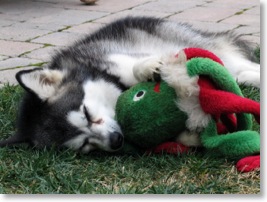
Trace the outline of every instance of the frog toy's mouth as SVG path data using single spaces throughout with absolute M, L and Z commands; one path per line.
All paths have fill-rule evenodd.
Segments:
M 160 91 L 160 82 L 157 82 L 154 88 L 154 92 L 155 92 L 159 93 Z

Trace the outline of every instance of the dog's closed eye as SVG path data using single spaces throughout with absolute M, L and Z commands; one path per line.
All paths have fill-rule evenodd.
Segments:
M 100 119 L 93 120 L 93 119 L 89 112 L 88 108 L 84 105 L 83 108 L 83 112 L 85 116 L 86 120 L 87 118 L 88 124 L 89 125 L 90 125 L 94 123 L 95 124 L 102 124 L 104 122 L 103 119 L 99 118 Z
M 93 124 L 92 123 L 92 119 L 91 115 L 90 115 L 88 110 L 86 106 L 84 104 L 83 108 L 83 112 L 87 120 L 89 125 Z

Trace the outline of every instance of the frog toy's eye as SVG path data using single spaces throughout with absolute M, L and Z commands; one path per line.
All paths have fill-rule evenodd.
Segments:
M 146 92 L 147 91 L 141 90 L 139 91 L 135 94 L 135 95 L 133 99 L 133 101 L 137 101 L 141 100 L 144 96 Z

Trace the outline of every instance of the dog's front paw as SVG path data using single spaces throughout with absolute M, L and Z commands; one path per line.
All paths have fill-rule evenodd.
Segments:
M 156 81 L 160 80 L 160 70 L 163 65 L 163 63 L 160 58 L 156 57 L 150 57 L 148 58 L 147 58 L 137 62 L 134 66 L 133 69 L 133 73 L 135 77 L 138 81 L 148 81 L 152 80 L 152 81 L 156 80 Z

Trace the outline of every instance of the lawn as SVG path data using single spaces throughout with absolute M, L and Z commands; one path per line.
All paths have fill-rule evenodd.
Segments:
M 219 158 L 215 158 L 205 151 L 193 151 L 189 154 L 177 155 L 170 155 L 166 154 L 156 155 L 135 155 L 137 156 L 108 154 L 103 152 L 94 152 L 87 155 L 78 154 L 68 150 L 60 151 L 53 149 L 35 150 L 23 145 L 15 148 L 0 148 L 0 193 L 5 194 L 36 194 L 40 193 L 45 194 L 58 193 L 81 194 L 109 194 L 113 193 L 120 194 L 215 194 L 232 194 L 237 193 L 256 194 L 260 193 L 260 171 L 256 171 L 248 173 L 238 173 L 235 168 L 235 161 Z M 7 85 L 0 90 L 0 138 L 6 138 L 15 131 L 15 119 L 19 101 L 23 92 L 19 86 L 11 86 Z M 255 100 L 260 101 L 260 92 L 258 88 L 240 86 L 245 96 Z M 255 124 L 254 129 L 260 131 L 259 127 Z M 259 57 L 259 49 L 257 54 Z

